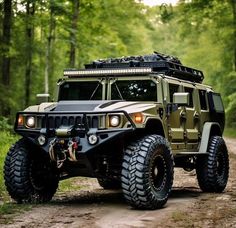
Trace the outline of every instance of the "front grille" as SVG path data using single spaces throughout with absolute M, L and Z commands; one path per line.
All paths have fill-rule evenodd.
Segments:
M 81 115 L 72 116 L 54 115 L 56 116 L 51 115 L 49 116 L 48 117 L 48 127 L 52 129 L 55 129 L 60 127 L 61 126 L 81 125 L 84 125 L 83 120 L 83 116 Z M 99 126 L 98 116 L 87 116 L 87 120 L 89 128 L 98 128 Z M 40 128 L 46 128 L 46 120 L 45 116 L 38 116 L 37 119 L 37 127 Z

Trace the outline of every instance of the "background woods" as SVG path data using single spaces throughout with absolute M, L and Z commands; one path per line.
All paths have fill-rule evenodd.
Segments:
M 56 81 L 62 74 L 64 68 L 75 67 L 83 67 L 83 64 L 93 59 L 126 55 L 137 55 L 156 51 L 178 56 L 184 64 L 203 70 L 205 74 L 205 82 L 213 86 L 223 94 L 227 115 L 227 125 L 236 127 L 236 0 L 196 0 L 188 1 L 180 0 L 176 6 L 163 4 L 159 6 L 149 7 L 135 0 L 48 0 L 0 0 L 0 67 L 1 71 L 0 92 L 0 110 L 1 116 L 14 117 L 15 112 L 35 102 L 35 94 L 39 93 L 48 92 L 53 96 L 56 90 Z

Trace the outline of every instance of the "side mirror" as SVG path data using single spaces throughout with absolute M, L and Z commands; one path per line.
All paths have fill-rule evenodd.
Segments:
M 189 99 L 190 101 L 189 97 L 189 93 L 185 92 L 177 92 L 179 93 L 174 93 L 173 96 L 173 103 L 180 105 L 189 105 Z
M 37 99 L 37 103 L 40 104 L 44 102 L 49 102 L 50 95 L 48 94 L 38 94 L 36 95 Z

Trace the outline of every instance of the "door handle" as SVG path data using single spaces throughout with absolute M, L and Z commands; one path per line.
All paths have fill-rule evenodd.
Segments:
M 194 114 L 194 119 L 199 119 L 199 115 L 196 111 Z
M 186 112 L 185 111 L 181 111 L 180 113 L 180 117 L 183 119 L 186 119 Z

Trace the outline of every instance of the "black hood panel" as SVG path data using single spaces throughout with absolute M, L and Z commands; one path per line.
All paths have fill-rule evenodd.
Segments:
M 100 101 L 59 101 L 57 105 L 53 111 L 88 111 L 92 111 L 97 107 L 105 105 L 106 103 L 110 103 L 110 101 L 98 100 Z

